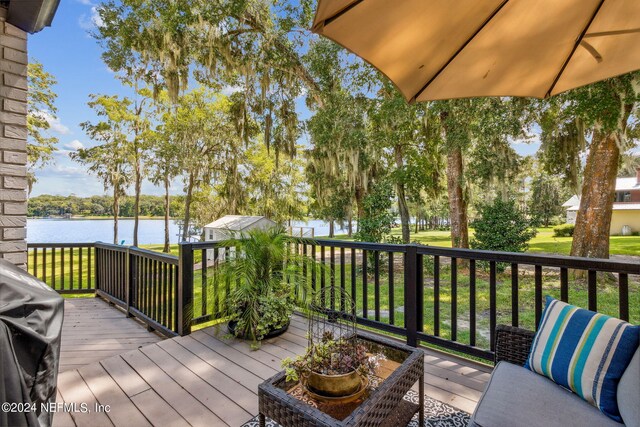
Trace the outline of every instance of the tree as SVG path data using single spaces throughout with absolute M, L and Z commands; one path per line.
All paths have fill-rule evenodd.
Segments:
M 637 171 L 640 167 L 640 156 L 633 153 L 625 153 L 621 155 L 621 163 L 619 173 L 622 176 L 630 177 L 631 176 L 635 176 L 637 173 Z
M 49 133 L 50 125 L 50 120 L 55 120 L 57 111 L 55 104 L 57 96 L 52 87 L 57 83 L 55 77 L 46 71 L 41 63 L 33 59 L 28 63 L 27 74 L 28 81 L 27 104 L 27 116 L 28 142 L 27 146 L 28 164 L 28 183 L 29 193 L 36 179 L 33 171 L 48 164 L 52 159 L 58 139 Z
M 360 74 L 369 76 L 373 70 L 361 70 L 352 64 L 341 47 L 325 38 L 312 41 L 308 52 L 304 57 L 304 63 L 317 83 L 323 102 L 314 106 L 314 115 L 305 123 L 313 146 L 307 152 L 307 164 L 306 173 L 311 192 L 311 197 L 315 202 L 315 209 L 320 218 L 330 221 L 348 220 L 350 230 L 354 204 L 358 219 L 364 215 L 363 201 L 369 190 L 369 183 L 375 179 L 381 166 L 382 155 L 377 144 L 372 143 L 368 138 L 367 117 L 371 102 L 353 88 L 360 79 Z M 337 200 L 349 200 L 341 213 L 331 205 Z M 347 214 L 342 219 L 334 216 L 339 213 Z
M 298 120 L 295 111 L 295 101 L 305 87 L 318 105 L 322 104 L 317 85 L 303 64 L 296 48 L 305 45 L 304 35 L 310 34 L 307 29 L 313 12 L 311 1 L 293 2 L 250 0 L 241 2 L 229 0 L 214 2 L 206 0 L 160 0 L 152 2 L 141 2 L 137 0 L 110 0 L 96 8 L 102 22 L 95 35 L 104 48 L 103 58 L 109 67 L 117 72 L 129 75 L 134 74 L 155 88 L 166 87 L 172 101 L 176 102 L 180 92 L 188 86 L 191 70 L 198 81 L 217 90 L 224 85 L 241 86 L 246 97 L 244 115 L 253 114 L 264 131 L 264 141 L 267 146 L 273 147 L 277 158 L 280 150 L 291 155 L 297 139 Z
M 253 214 L 263 215 L 279 223 L 292 219 L 301 219 L 307 213 L 304 207 L 305 203 L 301 196 L 307 192 L 304 186 L 303 173 L 304 167 L 300 159 L 293 157 L 285 156 L 285 161 L 277 165 L 274 158 L 270 156 L 264 144 L 257 143 L 249 147 L 246 153 L 247 159 L 246 167 L 248 171 L 246 177 L 246 187 L 249 212 Z
M 542 173 L 535 177 L 531 183 L 531 198 L 529 202 L 529 212 L 536 222 L 546 227 L 550 225 L 551 220 L 559 215 L 563 212 L 562 204 L 563 198 L 567 194 L 562 189 L 559 178 Z
M 523 101 L 516 99 L 490 98 L 475 98 L 432 102 L 428 107 L 432 112 L 431 125 L 439 129 L 446 153 L 446 171 L 452 241 L 452 247 L 468 248 L 469 237 L 468 228 L 469 176 L 465 172 L 464 158 L 471 157 L 470 152 L 475 144 L 481 146 L 485 152 L 504 153 L 509 151 L 508 137 L 520 137 L 523 133 L 523 119 L 526 105 Z M 506 168 L 495 167 L 495 157 L 491 155 L 488 159 L 491 166 L 485 170 L 489 173 L 484 175 L 482 179 L 491 179 L 492 175 Z M 510 155 L 500 155 L 503 159 L 508 160 Z
M 170 207 L 170 187 L 172 180 L 178 176 L 180 172 L 180 166 L 177 160 L 178 156 L 179 148 L 178 142 L 172 138 L 174 135 L 167 131 L 165 126 L 161 124 L 155 131 L 149 131 L 149 140 L 151 147 L 153 161 L 149 164 L 149 179 L 155 185 L 162 185 L 164 190 L 164 241 L 163 252 L 168 253 L 170 249 L 169 222 L 171 208 Z M 163 121 L 168 120 L 168 115 L 171 113 L 166 109 Z
M 640 73 L 634 72 L 570 91 L 550 99 L 546 104 L 539 120 L 542 128 L 543 151 L 550 153 L 564 153 L 564 156 L 545 155 L 548 167 L 564 167 L 579 164 L 582 148 L 586 147 L 588 152 L 582 180 L 580 206 L 577 215 L 571 251 L 571 256 L 609 258 L 609 235 L 615 191 L 615 185 L 621 153 L 627 151 L 634 144 L 633 140 L 627 137 L 631 115 L 639 102 Z M 565 174 L 573 183 L 577 184 L 577 166 L 571 166 Z
M 385 237 L 390 233 L 392 224 L 394 219 L 391 209 L 393 194 L 393 190 L 391 184 L 385 181 L 381 181 L 374 184 L 372 192 L 365 197 L 364 204 L 364 214 L 360 219 L 358 223 L 358 230 L 355 234 L 355 239 L 359 241 L 372 242 L 382 242 Z
M 510 199 L 504 200 L 500 198 L 496 198 L 491 204 L 485 204 L 480 207 L 480 218 L 474 222 L 474 236 L 471 242 L 471 248 L 496 251 L 523 252 L 527 250 L 529 241 L 537 234 L 532 222 L 519 210 L 514 199 Z
M 401 223 L 402 235 L 402 240 L 405 244 L 410 242 L 410 223 L 409 200 L 420 199 L 420 194 L 423 190 L 432 196 L 438 192 L 438 148 L 428 136 L 427 129 L 423 124 L 424 112 L 421 107 L 407 104 L 402 96 L 385 77 L 379 75 L 380 87 L 377 98 L 372 101 L 372 107 L 369 113 L 370 123 L 368 130 L 370 141 L 380 146 L 382 152 L 387 153 L 388 157 L 386 168 L 389 178 L 394 186 Z
M 133 213 L 134 218 L 133 241 L 133 246 L 138 246 L 138 238 L 140 207 L 140 199 L 142 182 L 145 176 L 145 161 L 148 160 L 151 144 L 156 135 L 150 130 L 151 122 L 149 115 L 148 105 L 151 101 L 152 93 L 147 89 L 141 89 L 136 91 L 136 95 L 128 110 L 128 114 L 124 114 L 131 138 L 128 142 L 127 147 L 130 161 L 134 175 L 133 183 L 134 185 L 134 200 Z M 124 104 L 123 107 L 128 108 Z
M 80 125 L 91 139 L 101 142 L 101 144 L 90 148 L 81 149 L 71 154 L 71 159 L 88 166 L 89 170 L 102 180 L 105 190 L 111 189 L 113 200 L 112 210 L 114 218 L 114 234 L 113 243 L 118 244 L 118 219 L 120 208 L 120 202 L 131 182 L 130 177 L 131 171 L 127 153 L 127 138 L 125 126 L 125 111 L 120 107 L 127 103 L 115 97 L 91 95 L 91 100 L 88 104 L 102 120 L 97 123 L 84 122 Z
M 187 241 L 191 220 L 191 206 L 194 192 L 201 186 L 209 183 L 215 172 L 223 169 L 222 159 L 220 155 L 228 141 L 234 134 L 234 130 L 228 116 L 229 102 L 227 98 L 222 95 L 213 93 L 200 88 L 179 97 L 177 105 L 172 114 L 165 116 L 165 131 L 171 141 L 175 141 L 178 146 L 176 162 L 177 161 L 184 179 L 186 196 L 184 202 L 184 223 L 182 239 Z

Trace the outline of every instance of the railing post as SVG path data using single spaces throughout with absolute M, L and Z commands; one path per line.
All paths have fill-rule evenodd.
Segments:
M 179 245 L 179 277 L 177 293 L 177 306 L 178 328 L 177 333 L 181 336 L 189 335 L 191 332 L 191 325 L 193 317 L 193 246 L 187 242 L 181 242 Z
M 133 267 L 133 263 L 131 261 L 131 256 L 130 249 L 128 246 L 126 250 L 125 263 L 125 293 L 126 315 L 128 317 L 132 317 L 132 314 L 130 312 L 130 308 L 132 300 L 132 281 L 134 276 L 132 271 Z
M 405 270 L 404 275 L 404 294 L 405 316 L 405 327 L 407 331 L 407 345 L 417 347 L 418 339 L 417 341 L 418 311 L 418 306 L 419 302 L 417 297 L 418 275 L 418 260 L 417 249 L 414 244 L 406 245 L 406 249 L 404 263 Z
M 97 245 L 101 242 L 97 242 L 94 246 L 94 295 L 97 296 L 97 291 L 100 287 L 100 280 L 102 276 L 101 266 L 101 262 L 99 260 L 99 255 L 100 249 Z M 61 253 L 61 258 L 64 265 L 64 252 Z M 64 285 L 64 267 L 62 273 L 62 279 Z M 71 248 L 71 254 L 73 249 Z

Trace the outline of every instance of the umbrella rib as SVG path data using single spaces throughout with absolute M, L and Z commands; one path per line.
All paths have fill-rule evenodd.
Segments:
M 586 34 L 585 34 L 583 38 L 590 38 L 594 37 L 622 35 L 637 33 L 640 33 L 640 28 L 635 28 L 633 29 L 618 30 L 610 31 L 605 31 Z
M 313 30 L 323 27 L 329 24 L 337 19 L 352 9 L 356 6 L 365 0 L 355 0 L 338 11 L 331 16 L 316 24 L 313 28 Z
M 414 103 L 417 99 L 427 88 L 449 65 L 461 52 L 486 26 L 500 11 L 508 2 L 510 0 L 504 0 L 491 14 L 473 34 L 466 41 L 432 77 L 427 82 L 409 101 L 409 103 Z
M 600 1 L 586 25 L 580 35 L 577 39 L 570 53 L 564 62 L 560 70 L 556 76 L 552 84 L 545 95 L 545 98 L 550 96 L 552 92 L 563 73 L 578 47 L 581 43 L 589 28 L 595 18 L 599 12 L 605 0 L 600 0 Z

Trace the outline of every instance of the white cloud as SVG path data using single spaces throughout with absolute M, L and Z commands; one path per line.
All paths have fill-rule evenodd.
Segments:
M 307 96 L 308 92 L 308 89 L 306 87 L 302 87 L 301 89 L 301 93 L 300 94 L 296 99 L 303 99 Z
M 62 148 L 57 149 L 54 154 L 60 158 L 70 158 L 72 153 L 74 153 L 80 149 L 85 148 L 84 144 L 76 139 L 68 143 L 62 144 Z
M 74 179 L 81 179 L 85 178 L 89 176 L 86 170 L 81 167 L 74 166 L 70 166 L 65 164 L 56 163 L 47 167 L 36 172 L 36 177 L 45 179 L 51 177 L 74 177 Z M 66 160 L 67 164 L 70 160 Z
M 90 1 L 92 0 L 75 0 L 78 2 L 84 5 L 90 6 L 88 5 L 92 5 L 94 4 Z
M 85 147 L 83 143 L 76 139 L 68 143 L 63 145 L 63 147 L 73 151 L 76 151 L 80 149 L 84 149 Z
M 66 135 L 70 133 L 70 129 L 66 125 L 62 124 L 59 118 L 55 117 L 47 111 L 38 111 L 37 114 L 43 118 L 49 125 L 51 130 L 62 135 Z
M 92 31 L 97 27 L 103 26 L 103 22 L 97 11 L 96 6 L 92 6 L 90 15 L 84 14 L 80 15 L 78 22 L 79 26 L 83 29 L 88 31 Z
M 221 93 L 226 96 L 229 96 L 235 93 L 243 91 L 245 89 L 241 86 L 238 85 L 234 86 L 226 86 L 222 88 Z

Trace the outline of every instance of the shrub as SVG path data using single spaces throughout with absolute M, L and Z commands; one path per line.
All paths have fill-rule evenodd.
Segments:
M 371 193 L 366 196 L 363 203 L 364 216 L 358 221 L 358 230 L 354 236 L 356 241 L 371 242 L 382 242 L 385 237 L 390 233 L 394 217 L 391 211 L 393 196 L 393 190 L 390 184 L 386 180 L 375 184 Z
M 554 233 L 554 237 L 572 237 L 574 232 L 575 226 L 574 224 L 563 224 L 555 227 L 554 227 L 553 231 Z
M 534 237 L 537 233 L 530 220 L 518 208 L 514 200 L 510 200 L 504 201 L 499 198 L 488 204 L 482 205 L 479 210 L 480 218 L 474 222 L 475 233 L 471 243 L 471 248 L 498 251 L 521 252 L 527 251 L 528 246 L 528 241 Z

